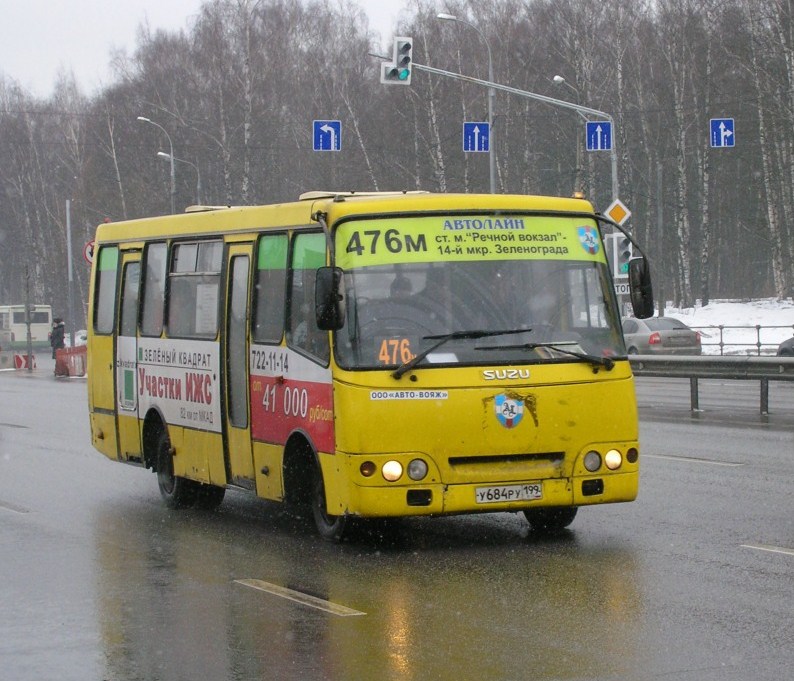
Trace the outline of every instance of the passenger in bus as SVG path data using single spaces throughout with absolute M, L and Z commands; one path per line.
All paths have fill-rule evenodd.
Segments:
M 395 300 L 406 300 L 411 296 L 412 290 L 412 285 L 410 280 L 402 274 L 398 274 L 392 282 L 390 288 L 390 297 Z

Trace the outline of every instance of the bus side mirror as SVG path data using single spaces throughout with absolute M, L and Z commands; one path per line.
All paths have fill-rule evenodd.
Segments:
M 343 283 L 343 269 L 335 267 L 322 267 L 317 270 L 315 285 L 315 308 L 316 322 L 319 329 L 324 330 L 339 330 L 344 326 L 345 310 Z
M 629 262 L 628 278 L 630 287 L 630 298 L 634 317 L 641 319 L 652 317 L 654 313 L 654 306 L 651 276 L 647 261 L 643 256 L 639 258 L 632 258 Z

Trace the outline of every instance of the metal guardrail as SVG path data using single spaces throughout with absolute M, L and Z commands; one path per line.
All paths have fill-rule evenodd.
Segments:
M 760 356 L 764 354 L 774 354 L 781 340 L 771 340 L 766 332 L 781 329 L 785 329 L 794 333 L 794 325 L 711 325 L 709 326 L 690 326 L 690 328 L 701 333 L 701 347 L 715 346 L 719 348 L 719 354 L 722 356 L 726 354 L 726 349 L 735 348 L 740 352 Z M 753 331 L 755 335 L 755 342 L 743 342 L 735 338 L 748 331 Z M 717 340 L 709 340 L 713 338 Z
M 698 380 L 718 378 L 740 380 L 760 380 L 760 411 L 763 416 L 769 413 L 769 381 L 794 381 L 794 358 L 782 357 L 730 356 L 663 356 L 631 355 L 629 359 L 635 376 L 688 378 L 690 382 L 691 411 L 699 410 Z

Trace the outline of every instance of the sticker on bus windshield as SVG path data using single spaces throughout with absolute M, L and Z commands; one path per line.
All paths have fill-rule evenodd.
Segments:
M 397 263 L 412 263 L 446 261 L 498 260 L 568 260 L 606 262 L 597 227 L 593 224 L 583 226 L 581 217 L 558 217 L 515 215 L 493 216 L 437 216 L 388 218 L 341 223 L 336 233 L 336 262 L 343 269 Z
M 579 241 L 586 252 L 592 255 L 596 255 L 599 250 L 599 239 L 597 231 L 595 228 L 586 226 L 579 226 L 578 231 Z

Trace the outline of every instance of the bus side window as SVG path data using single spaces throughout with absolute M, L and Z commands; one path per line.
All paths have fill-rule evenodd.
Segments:
M 325 236 L 321 233 L 298 234 L 294 239 L 292 254 L 291 282 L 289 308 L 289 319 L 287 339 L 290 346 L 300 349 L 324 362 L 329 361 L 330 353 L 327 333 L 317 328 L 314 304 L 316 270 L 326 264 Z
M 94 331 L 99 334 L 110 334 L 114 331 L 116 286 L 117 281 L 119 257 L 119 249 L 115 246 L 104 246 L 99 250 L 96 273 L 94 316 Z
M 147 246 L 144 256 L 145 268 L 145 275 L 143 285 L 143 303 L 141 323 L 141 331 L 143 335 L 159 337 L 162 333 L 167 257 L 166 243 L 152 243 Z
M 284 317 L 288 239 L 286 234 L 275 234 L 261 237 L 258 246 L 256 271 L 254 281 L 253 341 L 263 343 L 280 343 L 284 328 Z
M 121 307 L 121 314 L 119 335 L 123 336 L 134 337 L 136 334 L 140 272 L 140 262 L 131 262 L 124 267 Z
M 178 244 L 173 247 L 172 271 L 169 275 L 167 318 L 168 337 L 215 338 L 217 334 L 220 280 L 223 246 L 222 241 L 202 241 L 204 242 Z

